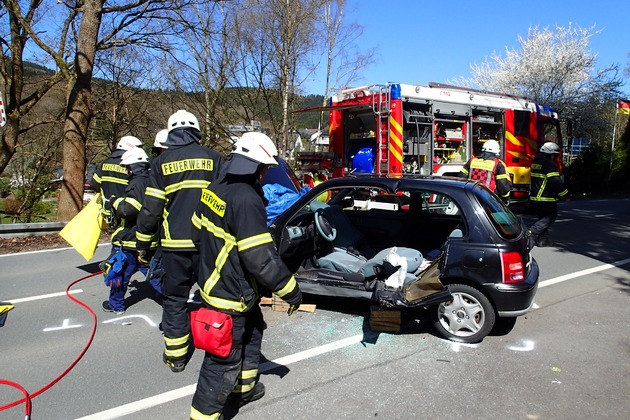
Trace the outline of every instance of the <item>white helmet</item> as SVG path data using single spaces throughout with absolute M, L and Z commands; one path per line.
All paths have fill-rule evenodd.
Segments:
M 482 147 L 482 151 L 497 154 L 501 153 L 500 152 L 500 147 L 499 143 L 495 140 L 487 140 Z
M 556 143 L 552 142 L 545 142 L 541 148 L 540 147 L 540 152 L 550 154 L 559 154 L 560 152 L 560 148 Z
M 133 136 L 123 136 L 119 141 L 117 144 L 116 149 L 121 150 L 125 150 L 125 151 L 142 146 L 142 142 L 137 138 Z
M 120 164 L 123 165 L 130 165 L 136 163 L 149 163 L 149 159 L 145 151 L 141 148 L 136 147 L 126 151 L 122 156 Z
M 275 158 L 278 154 L 277 148 L 271 139 L 263 133 L 259 132 L 245 132 L 234 144 L 232 154 L 236 154 L 244 156 L 256 162 L 276 166 L 278 164 Z
M 167 147 L 164 143 L 166 142 L 168 134 L 168 130 L 166 129 L 162 129 L 156 134 L 154 142 L 153 147 L 158 148 L 167 149 Z
M 185 110 L 179 110 L 171 115 L 168 120 L 168 133 L 177 128 L 194 128 L 200 131 L 199 123 L 196 117 L 191 113 Z

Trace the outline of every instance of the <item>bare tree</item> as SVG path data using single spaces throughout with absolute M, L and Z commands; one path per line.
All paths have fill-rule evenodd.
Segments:
M 41 121 L 27 123 L 24 119 L 44 96 L 56 85 L 67 77 L 69 69 L 63 58 L 66 51 L 66 42 L 70 28 L 76 16 L 75 10 L 63 16 L 57 15 L 57 11 L 48 4 L 44 4 L 43 0 L 36 0 L 22 6 L 22 2 L 15 0 L 2 0 L 3 9 L 0 13 L 0 21 L 7 25 L 0 25 L 0 44 L 2 48 L 2 56 L 0 64 L 0 74 L 2 78 L 4 91 L 7 95 L 6 106 L 7 123 L 2 132 L 1 138 L 2 142 L 0 152 L 0 174 L 4 171 L 16 152 L 20 137 L 36 126 L 45 122 Z M 58 17 L 58 33 L 60 34 L 54 47 L 46 46 L 47 54 L 58 58 L 57 72 L 43 72 L 38 76 L 31 79 L 30 84 L 25 80 L 24 63 L 24 55 L 27 44 L 32 42 L 33 37 L 40 39 L 47 34 L 44 30 L 37 35 L 33 28 L 41 24 L 40 17 L 45 14 L 49 17 Z M 3 30 L 8 28 L 7 33 Z
M 243 6 L 241 1 L 222 2 L 212 1 L 197 3 L 188 8 L 178 10 L 174 23 L 180 36 L 173 40 L 174 44 L 164 63 L 166 76 L 171 85 L 180 93 L 179 97 L 180 107 L 185 107 L 199 115 L 204 123 L 203 127 L 204 134 L 202 142 L 209 146 L 220 149 L 219 138 L 226 140 L 227 134 L 224 129 L 224 123 L 222 110 L 225 91 L 233 77 L 234 69 L 238 62 L 235 49 L 238 41 L 234 27 L 236 18 Z
M 246 0 L 247 12 L 241 17 L 242 21 L 240 27 L 244 57 L 240 68 L 246 73 L 241 73 L 240 80 L 248 82 L 253 81 L 262 91 L 258 93 L 266 104 L 267 117 L 273 122 L 276 118 L 279 104 L 280 121 L 274 127 L 279 150 L 283 154 L 288 148 L 289 133 L 292 125 L 291 114 L 297 88 L 305 78 L 305 72 L 309 72 L 312 67 L 309 62 L 311 55 L 316 49 L 317 36 L 313 36 L 312 24 L 317 20 L 324 0 Z
M 358 49 L 358 41 L 363 33 L 363 26 L 355 22 L 347 22 L 346 0 L 328 0 L 323 8 L 323 27 L 322 34 L 326 47 L 325 54 L 326 58 L 325 87 L 323 105 L 325 106 L 333 86 L 340 87 L 349 85 L 360 78 L 359 72 L 371 63 L 376 53 L 376 48 L 369 49 L 364 52 Z M 322 125 L 322 114 L 320 114 L 320 130 Z
M 82 197 L 85 178 L 86 148 L 90 123 L 93 116 L 92 99 L 92 81 L 96 54 L 99 49 L 106 49 L 124 45 L 141 45 L 152 48 L 159 48 L 160 44 L 154 42 L 166 29 L 165 25 L 150 26 L 152 23 L 161 21 L 169 11 L 178 9 L 181 3 L 176 1 L 142 0 L 132 0 L 128 3 L 118 3 L 105 8 L 105 0 L 85 0 L 71 7 L 80 9 L 81 17 L 74 56 L 73 72 L 70 84 L 65 117 L 63 148 L 64 154 L 64 179 L 59 200 L 58 219 L 62 221 L 69 220 L 82 209 Z M 107 20 L 106 25 L 102 25 L 104 16 Z
M 356 21 L 348 22 L 348 16 L 353 14 L 346 11 L 346 0 L 330 0 L 325 6 L 323 20 L 326 51 L 326 79 L 324 97 L 330 96 L 331 89 L 350 85 L 362 77 L 360 72 L 373 61 L 377 51 L 376 47 L 365 50 L 360 50 L 358 42 L 363 34 L 363 26 Z

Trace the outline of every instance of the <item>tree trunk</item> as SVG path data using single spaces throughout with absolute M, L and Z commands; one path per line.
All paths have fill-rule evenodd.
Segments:
M 18 139 L 19 120 L 8 115 L 7 119 L 7 123 L 3 129 L 1 141 L 2 141 L 0 148 L 1 149 L 0 156 L 0 173 L 4 172 L 14 154 Z
M 83 16 L 81 22 L 75 59 L 75 77 L 71 82 L 68 98 L 65 118 L 63 146 L 63 176 L 62 189 L 59 200 L 58 221 L 69 221 L 82 209 L 86 162 L 86 146 L 90 122 L 93 115 L 91 104 L 92 95 L 91 84 L 99 30 L 101 23 L 104 0 L 86 0 L 83 7 Z

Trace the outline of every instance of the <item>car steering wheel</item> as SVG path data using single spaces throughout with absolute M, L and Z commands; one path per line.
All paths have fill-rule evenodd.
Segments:
M 315 213 L 314 218 L 317 231 L 321 237 L 327 241 L 331 242 L 335 240 L 337 232 L 332 219 L 328 215 L 323 212 L 323 209 L 318 209 Z

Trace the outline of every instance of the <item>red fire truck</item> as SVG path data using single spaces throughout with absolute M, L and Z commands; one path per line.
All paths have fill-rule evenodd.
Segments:
M 562 146 L 561 130 L 557 114 L 553 109 L 524 98 L 433 83 L 427 85 L 391 84 L 367 86 L 343 90 L 329 99 L 329 105 L 317 109 L 329 111 L 329 153 L 304 153 L 301 159 L 308 167 L 315 163 L 330 170 L 332 176 L 343 176 L 349 173 L 370 173 L 393 176 L 416 174 L 456 175 L 470 157 L 479 153 L 484 142 L 491 139 L 497 140 L 501 146 L 501 158 L 505 163 L 513 184 L 512 199 L 517 202 L 528 197 L 531 163 L 540 146 L 548 140 Z

